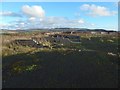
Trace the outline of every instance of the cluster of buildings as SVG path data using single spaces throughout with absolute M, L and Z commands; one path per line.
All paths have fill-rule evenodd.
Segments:
M 86 34 L 99 35 L 116 35 L 120 33 L 116 31 L 109 31 L 103 30 L 99 29 L 101 30 L 83 30 L 71 31 L 67 31 L 62 33 L 65 34 L 77 34 L 81 35 L 82 34 Z
M 66 29 L 65 32 L 62 28 L 63 31 L 62 32 L 60 28 L 60 31 L 58 28 L 57 30 L 53 31 L 55 30 L 51 31 L 53 30 L 49 31 L 41 32 L 39 33 L 43 36 L 39 37 L 35 36 L 37 35 L 32 36 L 30 39 L 19 40 L 15 40 L 15 43 L 26 46 L 36 47 L 38 48 L 43 47 L 41 48 L 46 47 L 50 47 L 68 45 L 74 44 L 81 43 L 80 39 L 80 35 L 84 34 L 87 35 L 91 34 L 94 35 L 118 35 L 119 32 L 115 31 L 109 31 L 101 29 L 89 30 L 90 29 L 80 30 L 70 30 Z
M 32 37 L 32 38 L 28 40 L 29 39 L 23 39 L 25 40 L 22 39 L 21 41 L 20 39 L 18 40 L 13 41 L 17 44 L 25 46 L 37 47 L 38 48 L 43 47 L 41 48 L 46 47 L 55 47 L 59 46 L 68 45 L 80 43 L 80 36 L 73 35 L 69 35 L 55 34 L 51 34 L 43 37 Z

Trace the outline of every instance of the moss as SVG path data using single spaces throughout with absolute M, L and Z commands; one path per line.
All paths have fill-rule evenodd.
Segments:
M 115 42 L 112 40 L 107 40 L 107 41 L 113 43 L 111 42 Z
M 28 65 L 22 66 L 18 65 L 14 67 L 13 66 L 12 72 L 17 73 L 21 73 L 29 71 L 33 71 L 37 69 L 38 65 L 32 64 L 34 65 Z

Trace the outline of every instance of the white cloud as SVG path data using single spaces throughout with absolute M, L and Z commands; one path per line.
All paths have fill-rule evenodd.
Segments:
M 19 27 L 19 28 L 23 29 L 38 28 L 57 28 L 64 27 L 73 28 L 80 27 L 84 26 L 86 22 L 82 19 L 70 19 L 63 17 L 46 17 L 42 19 L 33 17 L 29 18 L 25 20 L 16 20 L 10 23 L 12 24 L 8 27 L 6 28 L 14 28 L 15 29 Z
M 4 27 L 8 25 L 7 24 L 0 23 L 0 27 Z
M 47 17 L 44 19 L 39 23 L 43 26 L 48 27 L 79 27 L 81 26 L 86 22 L 82 19 L 70 19 L 62 17 Z
M 24 25 L 26 24 L 23 22 L 19 24 Z
M 92 16 L 112 16 L 118 13 L 116 12 L 118 11 L 111 11 L 107 8 L 103 6 L 99 6 L 92 4 L 93 5 L 88 4 L 84 4 L 79 8 L 84 11 L 88 11 L 88 14 Z
M 88 4 L 84 4 L 79 8 L 82 10 L 88 10 L 90 7 L 90 5 Z
M 35 17 L 31 17 L 27 20 L 31 22 L 37 21 L 36 20 L 36 18 Z
M 23 17 L 21 15 L 11 11 L 2 11 L 1 13 L 0 11 L 0 16 L 4 16 L 17 17 Z
M 93 24 L 92 22 L 91 26 L 95 26 L 94 22 Z
M 0 23 L 0 29 L 8 29 L 9 27 L 10 25 L 11 27 L 11 24 L 5 23 Z
M 27 15 L 28 16 L 32 17 L 36 17 L 43 18 L 45 16 L 45 12 L 43 8 L 40 6 L 32 6 L 24 5 L 22 8 L 23 13 Z
M 85 23 L 84 20 L 80 19 L 79 21 L 78 19 L 78 23 L 83 24 Z

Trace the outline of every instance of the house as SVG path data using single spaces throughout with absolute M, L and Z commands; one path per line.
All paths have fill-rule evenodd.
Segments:
M 46 40 L 50 42 L 56 44 L 54 43 L 58 44 L 62 44 L 67 45 L 69 44 L 69 45 L 73 43 L 80 43 L 80 37 L 79 36 L 71 35 L 66 35 L 54 34 L 56 35 L 52 35 L 48 37 L 46 37 Z
M 32 40 L 37 43 L 39 43 L 43 45 L 44 46 L 49 46 L 50 47 L 56 45 L 63 45 L 61 46 L 65 45 L 69 45 L 77 43 L 81 43 L 80 40 L 80 36 L 70 35 L 65 35 L 57 34 L 53 34 L 55 35 L 51 35 L 43 37 L 32 37 Z M 34 41 L 34 40 L 35 40 L 36 41 Z
M 116 31 L 108 31 L 108 34 L 111 35 L 117 35 L 119 33 Z
M 104 35 L 108 34 L 107 30 L 106 32 L 99 32 Z
M 26 46 L 35 47 L 39 48 L 43 46 L 41 45 L 37 42 L 37 41 L 33 39 L 34 40 L 30 39 L 23 39 L 19 40 L 16 40 L 13 42 L 19 45 Z

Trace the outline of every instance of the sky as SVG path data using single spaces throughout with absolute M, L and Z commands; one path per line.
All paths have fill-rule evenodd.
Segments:
M 42 28 L 61 28 L 59 27 L 66 28 L 64 27 L 71 28 L 88 28 L 93 29 L 97 28 L 111 30 L 118 30 L 118 4 L 115 2 L 3 2 L 1 3 L 0 4 L 0 29 L 23 29 Z

